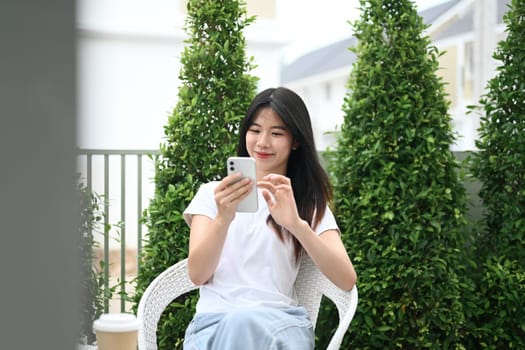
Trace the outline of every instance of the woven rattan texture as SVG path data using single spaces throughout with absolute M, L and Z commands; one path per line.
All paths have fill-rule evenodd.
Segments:
M 302 258 L 300 269 L 295 284 L 295 289 L 300 305 L 306 308 L 315 327 L 322 295 L 326 296 L 336 305 L 339 315 L 339 324 L 327 349 L 332 350 L 338 349 L 356 311 L 358 298 L 357 287 L 347 292 L 338 288 L 322 274 L 309 257 L 305 254 Z M 187 260 L 185 259 L 167 269 L 154 279 L 143 294 L 138 307 L 137 317 L 140 323 L 138 345 L 140 350 L 157 350 L 156 337 L 157 324 L 163 311 L 174 299 L 183 294 L 198 288 L 189 280 L 187 269 Z

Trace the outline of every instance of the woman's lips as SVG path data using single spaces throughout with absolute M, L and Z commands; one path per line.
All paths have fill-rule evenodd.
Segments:
M 271 153 L 255 152 L 255 153 L 258 158 L 265 159 L 269 158 L 273 155 Z

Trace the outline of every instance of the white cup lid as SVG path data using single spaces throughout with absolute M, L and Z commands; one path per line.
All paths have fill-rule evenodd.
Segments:
M 126 332 L 138 330 L 139 322 L 133 314 L 121 313 L 110 313 L 108 314 L 102 314 L 99 319 L 94 321 L 93 328 L 95 332 L 99 331 L 106 332 Z

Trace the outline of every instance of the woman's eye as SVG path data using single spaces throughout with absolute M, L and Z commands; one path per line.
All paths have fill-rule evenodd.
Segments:
M 274 136 L 282 136 L 283 134 L 282 133 L 274 132 L 271 134 Z
M 248 129 L 248 132 L 253 133 L 259 133 L 259 130 L 257 129 Z

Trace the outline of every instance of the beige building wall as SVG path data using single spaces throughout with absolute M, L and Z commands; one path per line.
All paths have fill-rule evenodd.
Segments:
M 253 16 L 251 15 L 256 15 L 263 18 L 270 19 L 276 19 L 276 0 L 247 0 L 247 9 L 248 15 Z
M 247 12 L 249 16 L 255 15 L 262 18 L 271 19 L 276 19 L 276 0 L 247 0 L 246 3 Z M 186 13 L 187 1 L 188 0 L 180 1 L 180 9 L 181 13 Z
M 461 71 L 462 91 L 462 97 L 466 100 L 471 101 L 474 97 L 474 44 L 471 40 L 464 43 L 464 58 L 463 67 Z
M 440 48 L 440 52 L 445 52 L 439 59 L 439 64 L 440 68 L 436 74 L 441 77 L 445 83 L 445 91 L 448 95 L 447 97 L 451 103 L 451 108 L 454 108 L 457 104 L 457 91 L 458 87 L 457 68 L 458 63 L 457 58 L 457 49 L 455 46 L 445 47 Z

